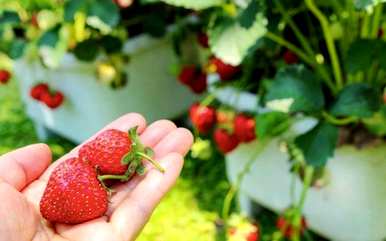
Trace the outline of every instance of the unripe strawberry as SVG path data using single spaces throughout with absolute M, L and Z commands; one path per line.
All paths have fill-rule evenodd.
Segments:
M 203 32 L 199 32 L 198 34 L 197 32 L 197 40 L 201 47 L 204 48 L 209 48 L 208 34 L 207 36 L 207 34 Z
M 210 60 L 209 64 L 214 67 L 215 72 L 219 74 L 221 80 L 226 81 L 231 80 L 235 75 L 239 73 L 241 69 L 240 68 L 239 66 L 235 66 L 228 64 L 224 63 L 221 59 L 215 57 Z
M 4 84 L 8 83 L 8 82 L 11 77 L 11 73 L 8 71 L 4 69 L 1 69 L 0 72 L 0 84 Z
M 289 64 L 294 64 L 298 63 L 299 59 L 298 61 L 298 56 L 296 54 L 289 50 L 286 50 L 283 55 L 283 58 L 286 64 L 291 65 Z
M 194 126 L 200 133 L 205 134 L 206 134 L 212 129 L 216 122 L 216 112 L 214 108 L 206 106 L 202 106 L 197 103 L 195 103 L 190 107 L 189 114 L 191 121 Z
M 247 116 L 243 114 L 239 114 L 235 117 L 234 122 L 234 132 L 236 136 L 240 142 L 250 142 L 254 140 L 255 140 L 256 136 L 255 131 L 255 119 L 252 117 Z
M 234 134 L 230 134 L 227 130 L 223 129 L 216 129 L 214 133 L 214 140 L 216 144 L 218 149 L 224 154 L 228 153 L 235 149 L 238 146 L 239 142 L 237 138 Z
M 291 239 L 295 233 L 295 228 L 292 224 L 288 222 L 284 216 L 281 216 L 277 219 L 276 226 L 282 233 L 286 238 Z M 302 235 L 307 226 L 306 221 L 304 217 L 302 217 L 301 220 L 301 226 L 299 230 L 299 234 Z

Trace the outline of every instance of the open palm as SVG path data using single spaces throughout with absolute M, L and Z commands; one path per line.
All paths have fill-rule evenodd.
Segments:
M 134 240 L 149 218 L 154 209 L 178 177 L 183 165 L 183 157 L 189 149 L 193 140 L 191 133 L 185 129 L 176 127 L 172 122 L 165 120 L 157 121 L 147 127 L 145 119 L 139 114 L 132 113 L 124 116 L 106 126 L 103 130 L 112 128 L 125 131 L 137 125 L 143 145 L 152 147 L 155 153 L 155 157 L 165 169 L 165 173 L 161 173 L 149 166 L 148 171 L 143 177 L 136 176 L 126 184 L 119 184 L 114 187 L 115 192 L 110 199 L 109 208 L 105 216 L 78 225 L 51 224 L 42 218 L 39 211 L 39 203 L 51 172 L 59 163 L 71 157 L 76 156 L 80 146 L 77 147 L 50 166 L 51 160 L 51 152 L 45 144 L 36 144 L 19 149 L 0 157 L 0 241 L 82 241 L 125 241 Z

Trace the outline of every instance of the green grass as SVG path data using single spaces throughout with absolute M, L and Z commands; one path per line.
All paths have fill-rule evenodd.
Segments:
M 187 158 L 186 163 L 182 176 L 178 181 L 175 187 L 164 199 L 155 212 L 138 239 L 141 241 L 149 240 L 156 241 L 210 241 L 215 240 L 216 230 L 214 222 L 218 217 L 217 213 L 221 207 L 223 198 L 228 186 L 225 178 L 224 167 L 224 161 L 219 156 L 209 161 L 196 160 L 191 158 Z M 18 90 L 15 81 L 13 80 L 7 85 L 0 85 L 0 155 L 7 152 L 26 145 L 39 142 L 35 133 L 33 125 L 30 119 L 25 115 L 23 104 L 20 99 Z M 58 136 L 47 141 L 50 146 L 56 159 L 73 148 L 74 144 Z

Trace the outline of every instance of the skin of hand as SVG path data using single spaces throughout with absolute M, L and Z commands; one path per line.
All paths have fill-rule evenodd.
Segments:
M 42 218 L 39 211 L 39 203 L 52 170 L 61 162 L 71 157 L 77 156 L 80 145 L 51 165 L 51 152 L 46 144 L 36 144 L 25 147 L 6 154 L 0 157 L 0 241 L 127 241 L 134 240 L 149 218 L 157 205 L 174 184 L 179 175 L 183 165 L 183 158 L 190 148 L 193 141 L 192 133 L 183 128 L 178 128 L 169 120 L 159 120 L 146 127 L 146 121 L 140 114 L 130 113 L 114 121 L 101 130 L 114 128 L 124 132 L 137 125 L 141 140 L 146 146 L 152 147 L 155 153 L 155 157 L 165 169 L 165 174 L 158 171 L 146 163 L 148 171 L 144 176 L 136 176 L 127 183 L 119 184 L 114 187 L 115 192 L 110 200 L 109 208 L 105 216 L 83 223 L 75 225 L 53 224 Z

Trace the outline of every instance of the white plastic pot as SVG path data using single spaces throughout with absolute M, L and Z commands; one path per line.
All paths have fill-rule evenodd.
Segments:
M 95 73 L 97 64 L 78 61 L 72 54 L 66 54 L 58 69 L 45 69 L 38 61 L 29 62 L 24 58 L 15 63 L 15 74 L 19 80 L 22 97 L 25 103 L 28 115 L 35 121 L 38 132 L 44 137 L 46 128 L 76 142 L 81 142 L 106 124 L 125 113 L 130 112 L 138 112 L 144 115 L 149 122 L 164 118 L 174 118 L 186 111 L 196 98 L 187 88 L 178 83 L 175 77 L 170 72 L 170 66 L 177 61 L 170 38 L 154 39 L 144 34 L 131 39 L 125 44 L 124 52 L 130 54 L 130 61 L 126 69 L 128 77 L 128 82 L 126 86 L 120 89 L 114 90 L 109 87 L 98 82 Z M 64 105 L 55 110 L 51 110 L 42 104 L 32 99 L 29 95 L 30 88 L 39 81 L 46 81 L 53 87 L 63 92 L 66 99 Z
M 308 193 L 304 209 L 304 214 L 311 229 L 323 236 L 335 241 L 380 241 L 386 239 L 386 142 L 377 146 L 360 149 L 351 146 L 345 146 L 338 148 L 335 152 L 334 157 L 329 160 L 326 167 L 329 181 L 327 185 L 321 188 L 312 188 Z M 253 210 L 251 205 L 253 201 L 278 213 L 283 211 L 291 205 L 290 187 L 292 178 L 288 154 L 279 150 L 279 138 L 272 140 L 264 146 L 258 141 L 248 144 L 243 144 L 226 156 L 227 173 L 231 182 L 236 182 L 238 174 L 242 171 L 245 165 L 252 159 L 254 160 L 250 170 L 245 176 L 240 187 L 239 198 L 242 211 L 251 215 Z M 257 106 L 257 97 L 247 93 L 240 93 L 230 87 L 216 92 L 217 98 L 239 110 L 247 111 L 256 110 Z M 296 122 L 285 135 L 291 135 L 304 133 L 316 124 L 316 120 L 303 118 Z M 302 184 L 297 176 L 295 196 L 299 198 Z M 256 150 L 261 150 L 255 156 Z

